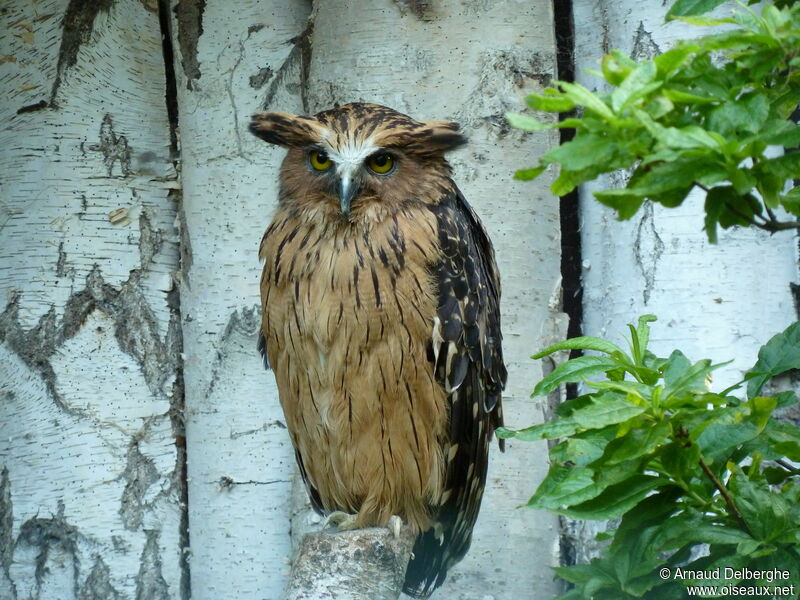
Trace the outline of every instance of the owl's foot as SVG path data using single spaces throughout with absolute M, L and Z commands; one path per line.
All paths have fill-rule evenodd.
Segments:
M 348 513 L 341 511 L 334 511 L 327 516 L 323 524 L 323 528 L 335 528 L 340 531 L 348 531 L 358 528 L 357 521 L 358 515 Z M 392 515 L 389 520 L 386 526 L 393 535 L 395 539 L 399 538 L 403 522 L 401 518 L 396 515 Z
M 357 514 L 351 514 L 341 511 L 334 511 L 328 515 L 324 521 L 323 528 L 335 528 L 341 531 L 349 531 L 357 528 Z

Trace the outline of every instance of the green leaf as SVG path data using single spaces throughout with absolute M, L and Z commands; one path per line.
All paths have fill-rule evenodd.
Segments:
M 794 525 L 791 520 L 791 511 L 785 500 L 778 494 L 771 492 L 765 481 L 752 480 L 736 465 L 732 465 L 733 473 L 729 481 L 729 487 L 734 496 L 736 506 L 747 524 L 754 538 L 769 542 Z
M 767 171 L 783 179 L 791 179 L 797 177 L 800 172 L 800 152 L 796 151 L 785 154 L 782 156 L 765 160 L 758 164 L 759 170 Z
M 678 548 L 688 543 L 721 544 L 739 544 L 743 542 L 752 542 L 753 538 L 741 530 L 730 527 L 699 522 L 695 519 L 679 529 L 671 531 L 670 537 L 663 542 L 666 549 Z
M 750 413 L 749 420 L 755 424 L 758 429 L 759 433 L 764 429 L 777 405 L 777 398 L 773 397 L 755 397 L 748 400 L 748 404 L 750 409 Z
M 628 102 L 645 95 L 644 89 L 651 91 L 660 87 L 661 81 L 654 89 L 648 86 L 655 78 L 657 70 L 654 61 L 647 61 L 640 64 L 628 74 L 619 86 L 613 92 L 611 96 L 611 104 L 613 111 L 619 112 Z
M 676 189 L 684 189 L 691 186 L 696 182 L 709 185 L 725 179 L 727 175 L 726 168 L 713 160 L 696 158 L 694 159 L 680 159 L 670 162 L 654 164 L 635 181 L 632 179 L 628 189 L 633 192 L 645 195 L 657 194 Z
M 645 200 L 645 196 L 626 189 L 614 189 L 612 190 L 603 190 L 592 192 L 596 199 L 601 203 L 612 208 L 617 211 L 619 220 L 627 220 L 634 216 Z
M 602 75 L 611 85 L 619 85 L 628 75 L 632 69 L 636 67 L 636 63 L 618 50 L 612 50 L 610 54 L 604 55 L 601 61 Z
M 608 441 L 601 437 L 579 438 L 575 437 L 571 437 L 556 445 L 550 452 L 550 460 L 562 464 L 567 462 L 571 462 L 577 466 L 584 466 L 595 460 L 601 456 Z
M 800 145 L 800 126 L 782 119 L 768 122 L 758 134 L 758 136 L 764 143 L 772 145 L 778 145 L 786 147 L 794 147 Z
M 533 392 L 533 396 L 545 395 L 564 383 L 581 381 L 587 378 L 618 367 L 619 363 L 611 358 L 596 356 L 584 356 L 570 360 L 559 365 L 546 377 L 537 384 Z
M 556 439 L 572 435 L 581 429 L 581 426 L 571 418 L 562 418 L 553 420 L 526 428 L 519 430 L 513 430 L 503 427 L 496 430 L 498 437 L 506 439 L 511 438 L 517 439 L 523 441 L 534 441 L 544 439 Z
M 697 362 L 690 367 L 679 374 L 675 373 L 677 369 L 670 373 L 670 379 L 665 390 L 665 397 L 677 396 L 686 392 L 695 394 L 704 393 L 709 390 L 706 383 L 708 375 L 713 371 L 729 363 L 716 364 L 712 365 L 708 359 L 704 359 Z
M 569 111 L 575 108 L 575 102 L 558 91 L 553 88 L 547 88 L 543 95 L 537 94 L 531 94 L 526 98 L 526 102 L 530 108 L 541 111 L 550 112 L 564 112 Z
M 708 121 L 708 126 L 714 131 L 726 136 L 732 135 L 739 131 L 756 133 L 760 131 L 769 114 L 769 101 L 761 92 L 754 92 L 742 98 L 726 102 L 711 112 Z
M 505 114 L 506 121 L 513 127 L 525 131 L 540 131 L 554 128 L 555 124 L 542 122 L 531 116 L 527 115 L 509 112 Z
M 681 16 L 700 15 L 709 12 L 721 4 L 725 0 L 677 0 L 670 8 L 666 16 L 667 21 L 675 18 Z
M 667 440 L 671 432 L 671 428 L 668 422 L 663 421 L 653 424 L 644 423 L 634 428 L 625 435 L 612 441 L 607 445 L 603 454 L 593 466 L 596 470 L 608 465 L 612 465 L 644 456 L 653 452 Z
M 749 372 L 757 375 L 748 380 L 747 393 L 750 398 L 757 396 L 761 391 L 765 383 L 774 377 L 792 369 L 800 369 L 800 322 L 795 322 L 782 332 L 774 336 L 759 350 L 757 362 Z
M 733 450 L 742 444 L 753 439 L 758 436 L 760 430 L 753 424 L 745 421 L 735 424 L 712 423 L 706 427 L 697 439 L 702 455 L 707 459 L 711 461 L 727 460 Z
M 625 394 L 629 397 L 632 396 L 644 400 L 650 400 L 652 389 L 650 385 L 632 381 L 587 381 L 586 384 L 594 389 L 619 391 Z
M 612 139 L 592 133 L 579 133 L 574 139 L 551 150 L 544 155 L 541 160 L 549 163 L 556 162 L 566 166 L 573 171 L 581 170 L 593 166 L 606 164 L 611 156 L 619 152 L 619 147 Z
M 664 89 L 663 93 L 667 98 L 676 103 L 683 104 L 712 104 L 716 103 L 720 100 L 715 97 L 702 96 L 682 90 L 673 88 Z
M 733 186 L 724 185 L 712 188 L 706 196 L 705 205 L 705 228 L 711 242 L 716 244 L 716 223 L 726 229 L 735 226 L 748 226 L 753 219 L 754 214 L 761 213 L 761 206 L 757 199 L 750 194 L 739 194 Z
M 607 104 L 598 96 L 580 84 L 564 82 L 559 81 L 558 84 L 561 88 L 566 96 L 572 100 L 576 105 L 580 105 L 602 117 L 610 121 L 616 121 L 613 113 Z
M 557 510 L 564 506 L 578 504 L 595 497 L 602 491 L 602 487 L 595 483 L 592 470 L 585 467 L 568 467 L 553 465 L 547 475 L 528 502 L 526 506 L 530 508 L 540 509 Z
M 659 459 L 665 471 L 678 481 L 688 482 L 699 474 L 700 470 L 699 465 L 699 448 L 695 443 L 689 446 L 676 442 L 663 446 L 659 454 Z
M 534 179 L 544 172 L 547 168 L 547 165 L 543 165 L 527 169 L 517 170 L 514 176 L 515 179 L 525 181 Z
M 789 423 L 772 420 L 767 425 L 764 431 L 765 436 L 773 450 L 780 456 L 785 457 L 796 462 L 800 462 L 800 429 Z
M 644 412 L 646 407 L 635 405 L 618 397 L 610 395 L 603 395 L 600 402 L 593 397 L 590 404 L 573 412 L 571 417 L 582 427 L 586 429 L 599 429 L 608 425 L 624 422 Z M 594 357 L 582 357 L 586 358 L 596 358 Z
M 660 54 L 652 59 L 660 74 L 665 75 L 671 74 L 683 65 L 691 55 L 699 50 L 699 45 L 692 43 L 680 43 L 675 47 Z
M 781 197 L 781 203 L 786 210 L 795 216 L 800 216 L 800 187 L 791 190 Z
M 638 317 L 637 324 L 635 331 L 635 335 L 638 345 L 643 353 L 646 349 L 649 342 L 650 330 L 649 323 L 656 322 L 658 318 L 652 314 L 645 314 Z
M 613 343 L 595 337 L 585 336 L 579 336 L 556 343 L 533 355 L 531 359 L 540 359 L 557 351 L 564 350 L 572 350 L 576 349 L 597 351 L 611 355 L 616 353 L 623 354 L 621 349 Z
M 606 520 L 619 517 L 638 504 L 654 489 L 666 484 L 668 482 L 658 477 L 640 474 L 632 477 L 628 480 L 606 488 L 600 495 L 582 503 L 569 508 L 557 510 L 558 513 L 575 519 Z

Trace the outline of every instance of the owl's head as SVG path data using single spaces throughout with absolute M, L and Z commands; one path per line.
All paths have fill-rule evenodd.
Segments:
M 425 186 L 442 186 L 441 178 L 449 178 L 449 168 L 443 157 L 446 152 L 466 143 L 466 138 L 460 134 L 458 124 L 444 121 L 420 122 L 392 109 L 375 104 L 354 103 L 321 112 L 310 117 L 277 112 L 263 112 L 253 115 L 249 130 L 264 141 L 289 148 L 282 170 L 282 196 L 290 195 L 302 202 L 335 202 L 344 219 L 349 219 L 351 208 L 362 208 L 371 203 L 398 205 L 410 198 L 425 196 Z

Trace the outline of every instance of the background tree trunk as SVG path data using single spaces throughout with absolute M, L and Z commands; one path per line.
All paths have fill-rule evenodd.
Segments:
M 177 187 L 165 93 L 165 75 L 157 4 L 145 2 L 43 0 L 39 2 L 3 2 L 0 10 L 2 99 L 0 233 L 3 266 L 0 278 L 4 308 L 0 317 L 0 597 L 6 599 L 182 598 L 188 595 L 182 549 L 184 545 L 180 352 L 181 340 L 173 278 L 178 262 L 173 190 Z
M 547 192 L 547 180 L 532 184 L 512 181 L 513 171 L 558 142 L 552 134 L 525 135 L 508 129 L 503 116 L 507 110 L 521 110 L 525 95 L 547 86 L 556 68 L 550 2 L 488 2 L 483 0 L 422 2 L 336 0 L 316 3 L 306 96 L 308 113 L 353 101 L 368 101 L 387 105 L 418 119 L 450 119 L 459 122 L 471 143 L 464 149 L 447 155 L 455 170 L 454 179 L 482 219 L 494 242 L 503 285 L 502 308 L 505 353 L 510 378 L 503 399 L 507 424 L 519 427 L 541 421 L 544 407 L 529 399 L 530 390 L 542 374 L 529 355 L 563 333 L 559 302 L 559 264 L 558 204 Z M 555 589 L 550 566 L 558 562 L 557 519 L 545 512 L 517 510 L 547 471 L 546 463 L 533 457 L 543 456 L 543 446 L 512 442 L 504 455 L 492 448 L 486 492 L 469 554 L 451 572 L 437 596 L 452 599 L 551 597 Z
M 566 334 L 560 301 L 558 205 L 542 180 L 535 184 L 512 181 L 512 172 L 557 143 L 555 134 L 510 132 L 501 115 L 521 108 L 524 95 L 547 86 L 555 69 L 551 7 L 547 1 L 440 0 L 312 1 L 225 0 L 44 0 L 28 3 L 0 1 L 2 116 L 0 164 L 4 178 L 0 206 L 1 285 L 5 293 L 0 325 L 0 599 L 188 598 L 191 531 L 191 590 L 196 598 L 279 598 L 286 586 L 293 539 L 316 523 L 299 485 L 272 374 L 265 372 L 255 349 L 259 315 L 257 246 L 274 208 L 281 151 L 251 137 L 246 130 L 249 114 L 260 108 L 307 114 L 355 100 L 383 103 L 421 119 L 457 119 L 470 138 L 470 146 L 451 155 L 456 181 L 483 219 L 495 243 L 503 284 L 503 320 L 510 377 L 504 400 L 510 427 L 539 422 L 550 407 L 527 399 L 532 386 L 551 365 L 531 362 L 528 355 Z M 747 231 L 723 232 L 719 246 L 706 245 L 697 199 L 675 212 L 648 207 L 630 223 L 618 223 L 583 191 L 581 226 L 585 256 L 585 332 L 592 335 L 622 335 L 624 323 L 644 311 L 659 314 L 653 337 L 656 352 L 681 346 L 694 358 L 736 359 L 716 380 L 723 387 L 754 361 L 757 347 L 794 318 L 788 283 L 797 279 L 795 236 Z M 559 562 L 558 521 L 548 513 L 517 510 L 545 473 L 544 445 L 511 444 L 505 456 L 493 450 L 487 492 L 471 550 L 436 596 L 450 600 L 549 597 L 557 591 L 549 567 Z M 602 53 L 615 46 L 642 58 L 654 55 L 676 37 L 696 35 L 696 29 L 661 23 L 665 7 L 658 2 L 576 0 L 577 71 L 595 67 Z M 183 423 L 184 380 L 186 393 L 186 465 Z M 173 280 L 180 263 L 180 294 Z
M 304 30 L 311 7 L 302 1 L 254 0 L 231 3 L 226 0 L 183 0 L 173 3 L 171 14 L 181 138 L 183 201 L 180 215 L 183 255 L 181 308 L 185 349 L 186 421 L 188 459 L 189 516 L 192 550 L 192 595 L 195 600 L 226 598 L 280 598 L 288 579 L 290 554 L 291 477 L 294 472 L 294 455 L 284 424 L 273 375 L 266 372 L 255 346 L 260 323 L 258 246 L 277 201 L 278 167 L 283 154 L 248 133 L 249 116 L 261 107 L 302 112 L 299 93 L 303 63 L 302 44 L 296 40 Z

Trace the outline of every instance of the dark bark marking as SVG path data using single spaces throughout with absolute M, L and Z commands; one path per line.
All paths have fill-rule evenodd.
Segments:
M 249 77 L 249 84 L 251 88 L 258 89 L 262 87 L 271 79 L 275 72 L 268 66 L 262 68 L 256 73 Z
M 295 71 L 299 71 L 297 84 L 293 82 L 285 84 L 286 89 L 292 93 L 299 92 L 304 113 L 309 113 L 307 94 L 308 80 L 312 50 L 312 39 L 314 27 L 314 21 L 309 19 L 305 29 L 297 36 L 287 41 L 294 46 L 285 60 L 275 72 L 273 76 L 261 105 L 262 110 L 269 109 L 279 89 L 290 75 L 294 75 Z
M 38 550 L 35 562 L 35 577 L 37 594 L 49 572 L 48 559 L 51 551 L 58 549 L 72 557 L 73 595 L 77 596 L 79 592 L 78 585 L 80 569 L 78 547 L 80 535 L 77 528 L 67 523 L 64 517 L 64 503 L 59 501 L 58 514 L 50 518 L 43 518 L 35 517 L 28 520 L 21 525 L 15 548 L 28 547 Z
M 119 161 L 121 171 L 123 176 L 128 176 L 131 172 L 131 150 L 125 136 L 117 136 L 113 127 L 113 121 L 110 114 L 106 113 L 103 118 L 99 135 L 100 140 L 99 144 L 93 144 L 88 146 L 89 150 L 101 152 L 104 158 L 104 163 L 106 167 L 108 177 L 112 176 L 114 164 Z
M 66 262 L 66 254 L 64 250 L 64 243 L 63 241 L 59 243 L 58 253 L 58 257 L 56 265 L 56 277 L 64 277 L 67 275 Z
M 160 251 L 163 239 L 161 231 L 152 227 L 151 223 L 146 211 L 142 210 L 139 220 L 139 226 L 140 232 L 139 241 L 140 263 L 142 269 L 146 269 L 152 261 L 154 256 Z
M 241 348 L 247 351 L 256 346 L 258 333 L 261 322 L 261 305 L 254 305 L 248 308 L 243 308 L 232 313 L 217 345 L 217 353 L 212 367 L 210 381 L 205 395 L 209 395 L 214 391 L 220 375 L 223 371 L 225 362 L 229 357 L 229 346 L 235 350 Z
M 13 559 L 13 506 L 11 496 L 11 485 L 8 470 L 5 465 L 0 473 L 0 566 L 6 579 L 9 583 L 14 597 L 16 596 L 16 591 L 15 587 L 11 581 L 10 569 Z
M 48 102 L 44 100 L 40 100 L 40 101 L 32 104 L 21 107 L 16 112 L 17 115 L 42 110 L 50 106 Z
M 144 511 L 146 507 L 144 499 L 149 488 L 159 480 L 159 473 L 152 460 L 141 453 L 139 449 L 137 440 L 132 440 L 128 450 L 126 467 L 121 476 L 126 482 L 122 495 L 119 513 L 126 529 L 133 531 L 138 529 L 142 524 Z
M 660 48 L 653 38 L 650 32 L 645 30 L 643 22 L 640 21 L 639 25 L 636 31 L 633 47 L 631 51 L 631 57 L 635 60 L 650 60 L 661 54 Z
M 644 206 L 642 216 L 638 225 L 634 248 L 634 254 L 639 268 L 645 281 L 643 292 L 644 303 L 648 304 L 655 282 L 655 278 L 660 259 L 664 252 L 665 246 L 655 226 L 654 219 L 654 210 L 652 202 L 647 201 Z
M 57 97 L 63 77 L 67 70 L 75 65 L 80 47 L 85 43 L 89 41 L 93 32 L 95 18 L 101 11 L 107 13 L 112 5 L 114 0 L 95 0 L 88 2 L 81 0 L 70 0 L 63 18 L 63 27 L 55 78 L 52 86 L 49 104 L 53 109 L 58 109 Z
M 396 4 L 400 7 L 402 13 L 410 11 L 418 18 L 422 20 L 429 20 L 425 18 L 426 11 L 430 9 L 432 4 L 432 0 L 394 0 Z
M 61 321 L 57 322 L 54 307 L 42 317 L 37 325 L 29 330 L 23 330 L 19 322 L 19 294 L 14 295 L 0 316 L 0 337 L 17 356 L 30 367 L 40 373 L 49 392 L 58 406 L 70 414 L 81 415 L 80 411 L 68 409 L 56 391 L 56 376 L 49 360 L 58 347 L 76 334 L 92 311 L 100 310 L 115 321 L 115 336 L 121 349 L 133 357 L 140 366 L 150 391 L 157 396 L 163 395 L 162 386 L 175 369 L 180 356 L 172 355 L 160 338 L 154 313 L 148 304 L 140 285 L 141 273 L 137 270 L 132 271 L 128 279 L 117 289 L 103 280 L 99 267 L 95 267 L 86 278 L 86 288 L 72 294 L 66 304 Z
M 90 573 L 80 591 L 79 600 L 120 600 L 124 597 L 111 585 L 110 576 L 110 570 L 101 557 L 97 555 L 93 566 Z
M 177 37 L 181 55 L 181 64 L 187 80 L 187 89 L 192 90 L 196 89 L 196 80 L 202 76 L 197 55 L 198 42 L 203 32 L 203 15 L 206 4 L 205 0 L 182 0 L 173 8 L 178 27 Z
M 158 544 L 159 530 L 145 530 L 147 540 L 140 559 L 140 569 L 136 577 L 136 591 L 135 600 L 169 600 L 169 589 L 162 573 L 162 563 Z

